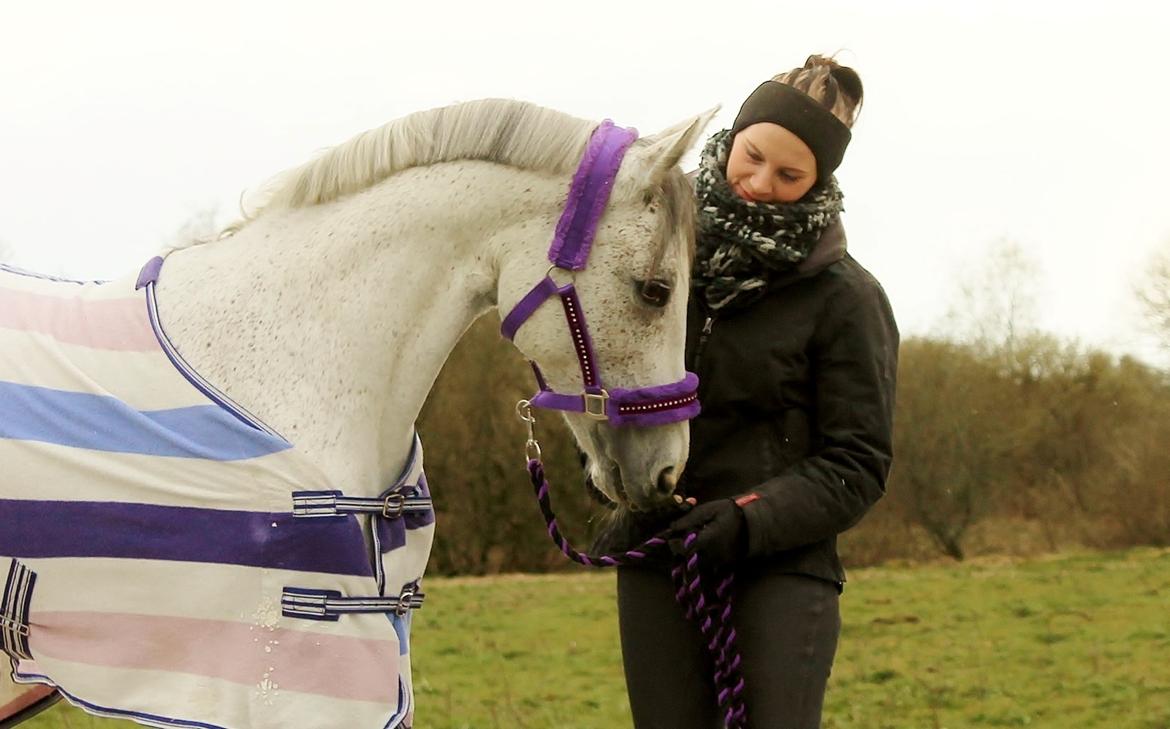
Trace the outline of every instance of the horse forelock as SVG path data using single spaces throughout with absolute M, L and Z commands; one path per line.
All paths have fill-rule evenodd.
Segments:
M 689 272 L 695 249 L 695 204 L 692 184 L 680 171 L 674 170 L 663 178 L 656 189 L 650 191 L 651 203 L 659 205 L 658 224 L 656 234 L 657 243 L 646 279 L 653 279 L 663 260 L 670 256 L 685 255 L 684 270 Z

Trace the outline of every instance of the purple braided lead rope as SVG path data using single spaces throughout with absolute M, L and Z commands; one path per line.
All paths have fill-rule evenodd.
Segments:
M 742 662 L 737 646 L 737 634 L 731 621 L 734 574 L 727 570 L 708 571 L 718 580 L 714 592 L 708 591 L 695 547 L 698 532 L 690 532 L 684 539 L 685 555 L 678 560 L 671 573 L 676 586 L 676 599 L 685 611 L 686 617 L 697 623 L 714 664 L 714 681 L 717 693 L 717 701 L 726 729 L 748 729 L 745 706 L 743 697 L 745 684 L 741 669 Z M 592 556 L 575 549 L 559 529 L 556 516 L 551 507 L 550 488 L 540 459 L 529 458 L 527 465 L 538 504 L 546 523 L 549 536 L 563 554 L 574 562 L 591 567 L 626 566 L 643 562 L 652 554 L 667 548 L 667 531 L 660 532 L 635 548 L 614 555 Z
M 529 459 L 527 466 L 536 495 L 537 501 L 546 522 L 548 534 L 561 552 L 572 561 L 591 567 L 625 566 L 644 562 L 653 552 L 667 547 L 666 532 L 656 535 L 637 547 L 622 553 L 595 557 L 576 550 L 561 532 L 557 523 L 557 518 L 551 507 L 550 486 L 544 473 L 543 464 L 538 459 Z
M 697 623 L 715 667 L 714 680 L 717 693 L 716 698 L 727 729 L 747 729 L 746 709 L 743 698 L 745 684 L 741 669 L 742 661 L 737 648 L 737 633 L 731 621 L 734 575 L 730 571 L 720 570 L 709 573 L 717 582 L 713 595 L 706 589 L 697 553 L 694 548 L 698 533 L 692 532 L 684 538 L 685 558 L 676 563 L 671 573 L 676 586 L 676 600 L 683 606 L 687 618 Z

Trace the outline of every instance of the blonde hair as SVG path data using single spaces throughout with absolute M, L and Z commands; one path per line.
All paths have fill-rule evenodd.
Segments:
M 809 56 L 803 66 L 774 76 L 771 80 L 791 86 L 805 93 L 822 104 L 848 127 L 852 127 L 860 111 L 863 99 L 863 87 L 859 75 L 851 68 L 838 63 L 832 58 L 815 54 Z

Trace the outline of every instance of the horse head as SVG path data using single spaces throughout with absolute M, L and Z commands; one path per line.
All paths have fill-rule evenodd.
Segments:
M 716 112 L 712 109 L 645 139 L 634 140 L 632 130 L 617 130 L 607 123 L 594 132 L 549 245 L 548 228 L 526 228 L 522 243 L 501 248 L 508 253 L 500 259 L 497 298 L 500 311 L 506 313 L 503 330 L 533 364 L 541 390 L 531 402 L 561 410 L 586 457 L 593 484 L 614 502 L 633 510 L 652 509 L 671 499 L 686 460 L 689 440 L 686 419 L 697 413 L 696 380 L 684 370 L 686 302 L 693 241 L 693 194 L 677 163 Z M 621 167 L 608 173 L 591 168 L 608 163 Z M 559 294 L 561 306 L 547 300 Z

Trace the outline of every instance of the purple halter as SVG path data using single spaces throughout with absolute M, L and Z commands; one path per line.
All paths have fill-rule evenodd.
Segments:
M 598 224 L 606 205 L 625 152 L 637 137 L 637 130 L 618 127 L 606 119 L 594 132 L 572 181 L 566 205 L 558 224 L 549 252 L 550 267 L 548 273 L 513 308 L 502 322 L 501 333 L 509 340 L 546 300 L 555 295 L 560 297 L 581 369 L 584 385 L 583 393 L 574 395 L 558 393 L 550 389 L 536 363 L 531 362 L 540 390 L 529 402 L 536 407 L 584 413 L 599 420 L 607 420 L 614 426 L 630 425 L 649 426 L 678 422 L 696 417 L 700 409 L 697 395 L 698 377 L 689 371 L 683 380 L 671 384 L 632 389 L 615 388 L 608 390 L 603 386 L 582 308 L 573 283 L 560 286 L 549 276 L 554 269 L 577 271 L 584 270 Z

